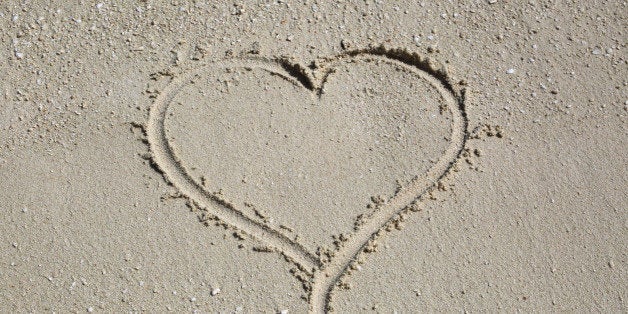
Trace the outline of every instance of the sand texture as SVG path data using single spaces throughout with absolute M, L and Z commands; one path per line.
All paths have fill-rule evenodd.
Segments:
M 0 2 L 0 183 L 0 283 L 0 312 L 218 312 L 222 313 L 497 312 L 627 312 L 628 183 L 626 21 L 625 2 L 484 0 L 465 3 L 437 1 L 285 1 L 253 2 L 147 0 L 126 2 Z

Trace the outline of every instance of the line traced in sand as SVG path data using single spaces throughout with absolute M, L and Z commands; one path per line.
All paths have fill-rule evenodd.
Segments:
M 158 96 L 150 110 L 148 122 L 145 129 L 153 161 L 168 181 L 178 189 L 182 194 L 198 204 L 223 222 L 240 230 L 265 243 L 295 263 L 312 278 L 309 300 L 311 312 L 322 313 L 330 310 L 331 292 L 342 276 L 370 241 L 376 238 L 382 228 L 392 221 L 408 206 L 435 187 L 440 179 L 446 175 L 463 151 L 467 138 L 467 121 L 464 105 L 464 90 L 455 91 L 446 75 L 441 71 L 434 70 L 429 61 L 416 54 L 410 54 L 402 50 L 389 50 L 382 47 L 354 51 L 321 61 L 322 66 L 310 73 L 305 68 L 280 59 L 244 59 L 216 62 L 202 66 L 180 77 L 176 77 Z M 383 61 L 405 69 L 430 83 L 440 94 L 452 116 L 452 132 L 449 145 L 445 152 L 427 173 L 418 176 L 373 213 L 365 223 L 361 224 L 333 254 L 329 261 L 323 262 L 320 257 L 308 251 L 304 246 L 280 232 L 243 214 L 231 204 L 219 198 L 205 189 L 191 177 L 172 147 L 167 138 L 165 123 L 168 106 L 180 89 L 199 73 L 215 68 L 257 68 L 265 70 L 313 93 L 320 99 L 322 95 L 322 88 L 335 66 L 343 62 L 368 61 Z M 314 74 L 323 74 L 318 80 L 314 80 Z

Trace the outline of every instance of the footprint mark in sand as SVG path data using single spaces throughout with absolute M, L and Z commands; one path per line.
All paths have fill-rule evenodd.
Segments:
M 433 189 L 449 171 L 459 157 L 464 148 L 467 138 L 467 120 L 464 105 L 464 90 L 455 88 L 443 71 L 434 70 L 429 61 L 416 54 L 408 53 L 402 50 L 392 50 L 379 47 L 370 49 L 351 51 L 338 56 L 320 61 L 313 73 L 300 66 L 282 59 L 246 59 L 228 60 L 199 67 L 189 73 L 174 79 L 156 98 L 150 110 L 149 118 L 145 129 L 153 161 L 168 181 L 180 191 L 180 193 L 223 222 L 240 230 L 256 238 L 282 254 L 310 276 L 310 289 L 309 293 L 310 311 L 319 313 L 328 311 L 332 291 L 343 275 L 370 242 L 381 233 L 382 228 L 411 206 L 416 206 L 421 197 Z M 401 67 L 428 82 L 442 97 L 444 107 L 451 115 L 451 132 L 445 153 L 433 164 L 426 173 L 418 174 L 408 185 L 401 187 L 391 199 L 377 207 L 345 240 L 328 258 L 323 259 L 284 233 L 239 211 L 234 205 L 224 200 L 219 196 L 206 190 L 200 183 L 194 180 L 176 153 L 167 136 L 165 126 L 168 108 L 176 95 L 192 78 L 211 68 L 233 68 L 260 69 L 289 81 L 296 86 L 309 90 L 319 100 L 328 77 L 340 63 L 366 59 L 381 61 Z

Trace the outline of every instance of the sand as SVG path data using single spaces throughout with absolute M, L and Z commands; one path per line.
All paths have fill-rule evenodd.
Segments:
M 5 312 L 347 312 L 626 311 L 627 183 L 627 73 L 625 47 L 625 3 L 524 1 L 478 1 L 467 4 L 375 1 L 234 3 L 147 0 L 131 3 L 2 2 L 0 9 L 2 100 L 0 104 L 0 234 L 4 253 L 0 257 L 0 311 Z

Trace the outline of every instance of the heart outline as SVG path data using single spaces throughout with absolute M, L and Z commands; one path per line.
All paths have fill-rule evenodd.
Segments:
M 156 97 L 149 111 L 149 119 L 144 128 L 151 155 L 151 164 L 161 172 L 167 182 L 177 188 L 181 194 L 226 224 L 254 237 L 270 246 L 296 265 L 311 277 L 309 299 L 311 312 L 324 312 L 331 309 L 329 305 L 333 288 L 366 245 L 380 234 L 383 227 L 408 208 L 416 204 L 421 197 L 433 189 L 443 177 L 447 175 L 463 151 L 468 137 L 468 122 L 464 103 L 466 90 L 454 87 L 444 70 L 437 70 L 429 60 L 415 53 L 409 53 L 401 49 L 390 49 L 379 47 L 349 51 L 339 55 L 313 62 L 310 70 L 288 59 L 246 58 L 215 61 L 200 66 L 179 77 L 173 78 L 166 88 Z M 359 60 L 360 58 L 377 59 L 403 67 L 430 83 L 442 95 L 452 116 L 452 130 L 450 142 L 445 152 L 427 172 L 417 176 L 406 186 L 400 189 L 387 203 L 380 205 L 368 220 L 350 235 L 329 261 L 325 261 L 279 231 L 253 219 L 240 212 L 234 205 L 203 188 L 202 184 L 193 179 L 176 154 L 166 135 L 165 123 L 168 106 L 179 90 L 192 79 L 211 67 L 232 68 L 254 68 L 264 70 L 274 75 L 278 75 L 296 85 L 312 92 L 320 99 L 323 87 L 335 66 L 341 62 Z

